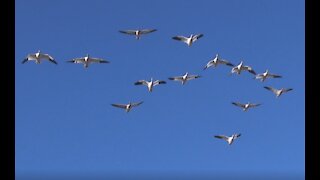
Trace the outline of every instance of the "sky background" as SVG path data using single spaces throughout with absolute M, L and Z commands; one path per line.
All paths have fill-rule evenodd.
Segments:
M 15 171 L 17 180 L 29 178 L 47 177 L 121 177 L 125 178 L 142 177 L 240 177 L 287 177 L 303 179 L 305 172 L 305 17 L 304 0 L 187 0 L 163 0 L 159 1 L 141 0 L 57 0 L 53 1 L 33 0 L 15 0 Z M 282 79 L 267 79 L 264 83 L 253 79 L 253 75 L 247 72 L 230 75 L 231 67 L 225 66 L 203 70 L 207 62 L 217 54 L 236 65 L 242 60 L 259 74 L 268 69 L 272 73 L 282 75 Z M 84 69 L 82 64 L 65 63 L 69 60 L 85 56 L 88 52 L 93 57 L 104 58 L 112 63 L 106 64 L 91 64 L 88 69 Z M 58 65 L 46 61 L 35 65 L 34 61 L 21 64 L 26 55 L 38 51 L 51 54 L 56 60 Z M 135 86 L 134 82 L 141 79 L 149 80 L 152 78 L 167 81 L 168 84 L 156 86 L 151 94 L 145 86 Z M 205 35 L 190 47 L 180 41 L 171 40 L 174 35 L 186 35 L 202 33 Z M 159 30 L 143 36 L 137 41 L 134 36 L 118 33 L 118 30 L 153 28 Z M 204 77 L 183 84 L 168 80 L 168 77 L 182 75 L 186 72 Z M 127 113 L 122 109 L 111 107 L 111 103 L 127 103 L 130 102 L 145 101 L 142 105 Z M 263 103 L 262 105 L 244 112 L 239 108 L 231 104 L 232 101 L 241 102 Z M 241 137 L 230 146 L 225 141 L 212 137 L 216 135 L 230 135 L 234 133 L 242 133 Z M 277 88 L 294 88 L 291 92 L 284 94 L 278 98 L 270 91 L 266 90 L 262 86 L 271 86 Z

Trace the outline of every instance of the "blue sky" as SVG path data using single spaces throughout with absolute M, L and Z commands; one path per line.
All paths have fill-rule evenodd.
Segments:
M 88 176 L 99 175 L 152 175 L 161 174 L 165 176 L 183 175 L 216 177 L 228 173 L 235 175 L 279 175 L 305 176 L 305 31 L 304 0 L 272 0 L 267 1 L 245 0 L 201 0 L 193 1 L 173 0 L 151 1 L 143 0 L 129 1 L 107 0 L 73 0 L 65 1 L 15 0 L 15 7 L 15 168 L 17 177 L 35 176 L 70 175 Z M 242 60 L 259 74 L 268 69 L 273 73 L 283 75 L 282 79 L 267 79 L 264 83 L 253 79 L 253 75 L 245 72 L 240 75 L 229 75 L 232 67 L 224 66 L 202 70 L 206 63 L 217 54 L 236 65 Z M 94 57 L 104 58 L 112 63 L 106 64 L 93 64 L 86 70 L 79 64 L 66 63 L 67 60 L 84 56 L 88 53 Z M 40 64 L 32 62 L 21 64 L 26 55 L 38 51 L 50 54 L 57 60 L 58 66 L 46 61 Z M 142 79 L 150 80 L 151 77 L 167 81 L 167 84 L 156 86 L 153 92 L 149 93 L 146 87 L 132 85 L 136 81 Z M 135 29 L 140 28 L 154 28 L 158 31 L 141 37 L 138 41 L 132 36 L 119 33 L 118 30 Z M 203 33 L 203 37 L 189 47 L 185 44 L 171 39 L 174 35 L 187 35 Z M 203 76 L 184 85 L 167 79 L 172 76 L 182 75 L 186 72 Z M 129 102 L 144 101 L 142 105 L 127 113 L 123 110 L 111 106 L 110 103 L 125 103 Z M 263 103 L 258 107 L 245 112 L 231 104 L 231 101 Z M 212 137 L 219 134 L 230 135 L 234 133 L 242 133 L 241 137 L 230 146 L 224 141 Z M 277 98 L 262 86 L 271 86 L 277 88 L 294 88 L 292 91 Z

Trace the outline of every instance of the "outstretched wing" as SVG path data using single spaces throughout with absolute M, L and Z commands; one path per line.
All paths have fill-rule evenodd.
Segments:
M 143 80 L 140 80 L 136 82 L 135 81 L 134 85 L 147 85 L 147 81 Z
M 203 34 L 200 34 L 193 36 L 192 40 L 193 42 L 201 38 L 202 36 L 203 38 Z
M 249 104 L 249 107 L 256 107 L 262 105 L 260 103 L 258 104 Z
M 266 86 L 264 88 L 271 91 L 276 94 L 278 90 L 274 88 Z
M 197 79 L 198 78 L 203 77 L 199 75 L 189 75 L 187 78 L 187 80 Z
M 177 76 L 175 77 L 171 77 L 167 78 L 170 80 L 181 81 L 183 80 L 183 76 Z
M 155 81 L 154 82 L 154 86 L 161 84 L 166 84 L 166 81 L 161 80 L 157 80 Z
M 219 61 L 218 62 L 222 64 L 229 65 L 227 66 L 232 66 L 233 68 L 234 65 L 228 61 L 223 59 L 219 59 Z
M 90 58 L 90 61 L 94 63 L 109 63 L 109 61 L 103 59 L 97 58 Z
M 57 64 L 57 63 L 54 59 L 53 57 L 48 54 L 40 54 L 40 58 L 46 59 L 55 64 Z
M 122 104 L 111 104 L 112 106 L 120 108 L 126 109 L 126 105 Z
M 138 106 L 144 102 L 143 101 L 136 103 L 132 103 L 131 105 L 133 106 L 131 107 L 135 107 Z
M 136 30 L 121 30 L 118 32 L 131 35 L 135 35 Z
M 243 108 L 245 107 L 245 105 L 237 102 L 232 102 L 233 105 Z
M 156 29 L 144 29 L 139 32 L 142 34 L 146 34 L 157 31 Z
M 283 92 L 287 92 L 293 90 L 292 88 L 287 88 L 289 89 L 284 89 Z
M 243 66 L 244 69 L 253 74 L 256 75 L 256 72 L 249 66 Z
M 281 78 L 283 76 L 272 74 L 268 74 L 269 77 L 276 78 Z
M 227 141 L 228 141 L 228 137 L 224 135 L 215 135 L 214 137 L 216 138 L 223 139 Z
M 182 41 L 186 43 L 187 43 L 188 40 L 189 39 L 183 36 L 175 36 L 173 37 L 172 38 L 172 39 Z

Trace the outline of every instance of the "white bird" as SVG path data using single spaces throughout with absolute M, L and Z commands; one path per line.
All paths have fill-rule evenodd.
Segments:
M 40 52 L 40 50 L 37 51 L 39 52 L 32 54 L 28 54 L 26 58 L 22 61 L 22 64 L 26 63 L 25 62 L 34 60 L 36 64 L 40 64 L 41 62 L 41 60 L 48 60 L 53 63 L 56 64 L 58 63 L 54 60 L 54 58 L 48 54 L 44 54 Z
M 204 66 L 204 70 L 205 70 L 210 67 L 212 66 L 215 67 L 219 64 L 224 64 L 230 66 L 235 66 L 226 60 L 220 58 L 218 54 L 216 54 L 215 58 L 209 61 L 205 67 Z
M 181 81 L 182 85 L 183 85 L 189 80 L 190 80 L 202 77 L 203 76 L 197 75 L 189 75 L 187 71 L 183 76 L 169 77 L 168 79 L 170 80 Z
M 126 112 L 128 112 L 132 109 L 131 108 L 138 106 L 144 102 L 142 101 L 137 103 L 133 103 L 129 102 L 128 104 L 111 104 L 112 106 L 125 109 Z
M 76 58 L 72 60 L 66 62 L 75 63 L 82 63 L 84 64 L 84 68 L 88 68 L 89 64 L 92 63 L 108 63 L 110 62 L 99 58 L 93 58 L 89 56 L 89 55 L 88 53 L 85 57 L 77 58 Z
M 229 145 L 231 145 L 235 139 L 236 139 L 242 135 L 240 134 L 234 134 L 231 136 L 219 135 L 215 135 L 214 137 L 225 140 L 227 141 Z
M 146 34 L 157 31 L 156 29 L 138 29 L 136 30 L 120 30 L 119 32 L 126 34 L 133 35 L 135 35 L 136 39 L 139 40 L 141 35 L 144 34 Z
M 241 61 L 240 64 L 232 68 L 231 73 L 237 73 L 239 75 L 243 69 L 244 70 L 245 70 L 255 75 L 256 75 L 256 72 L 249 66 L 247 66 L 243 65 L 243 61 Z
M 264 82 L 267 78 L 281 78 L 282 76 L 269 73 L 268 69 L 263 73 L 259 74 L 255 76 L 255 79 L 259 79 L 262 81 L 260 82 Z
M 256 107 L 262 104 L 254 104 L 247 102 L 249 103 L 244 104 L 236 102 L 232 102 L 233 105 L 240 107 L 244 110 L 242 111 L 247 111 L 248 109 L 252 107 Z
M 140 80 L 134 83 L 136 85 L 146 85 L 148 89 L 149 92 L 152 92 L 154 86 L 161 84 L 166 84 L 166 82 L 162 80 L 155 80 L 154 82 L 152 77 L 151 80 L 152 81 Z
M 180 36 L 176 36 L 172 37 L 172 39 L 181 41 L 187 44 L 189 47 L 196 41 L 200 38 L 203 37 L 203 34 L 199 34 L 195 35 L 192 34 L 188 37 Z
M 290 88 L 284 89 L 286 88 L 276 89 L 271 87 L 265 86 L 264 88 L 273 92 L 276 96 L 277 97 L 278 97 L 283 94 L 283 93 L 288 92 L 294 89 Z

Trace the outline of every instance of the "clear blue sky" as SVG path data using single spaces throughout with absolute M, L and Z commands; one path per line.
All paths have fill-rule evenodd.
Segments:
M 102 176 L 117 175 L 128 176 L 194 176 L 221 177 L 229 173 L 234 176 L 289 176 L 304 177 L 305 167 L 305 17 L 304 0 L 188 0 L 163 0 L 159 1 L 137 0 L 133 1 L 125 0 L 68 0 L 43 1 L 39 0 L 15 0 L 15 9 L 15 162 L 17 179 L 29 176 Z M 242 58 L 245 64 L 252 66 L 257 73 L 261 73 L 268 69 L 273 73 L 283 75 L 282 79 L 267 79 L 264 83 L 253 79 L 253 75 L 245 72 L 238 76 L 234 74 L 229 76 L 231 68 L 227 66 L 219 66 L 215 69 L 201 70 L 206 64 L 216 53 L 237 65 Z M 79 64 L 65 63 L 68 60 L 88 54 L 109 60 L 111 64 L 93 64 L 86 70 Z M 27 54 L 36 52 L 38 49 L 53 56 L 59 64 L 55 65 L 47 61 L 40 64 L 32 62 L 20 64 Z M 159 30 L 143 37 L 138 41 L 132 36 L 119 33 L 118 30 L 133 29 L 138 28 L 155 28 Z M 150 80 L 151 76 L 155 79 L 166 80 L 167 84 L 157 86 L 151 94 L 146 87 L 132 85 L 136 81 L 142 79 Z M 203 32 L 204 36 L 190 47 L 183 43 L 170 39 L 174 36 L 181 35 L 187 36 Z M 187 82 L 184 86 L 177 82 L 169 81 L 168 77 L 185 74 L 185 72 L 202 75 L 202 78 Z M 123 110 L 111 106 L 110 103 L 124 103 L 141 100 L 145 103 L 128 113 Z M 231 104 L 231 101 L 263 103 L 258 107 L 245 112 Z M 242 133 L 241 137 L 230 146 L 224 141 L 212 137 L 219 134 L 231 135 L 233 133 Z M 274 94 L 262 87 L 293 88 L 293 90 L 277 99 Z

